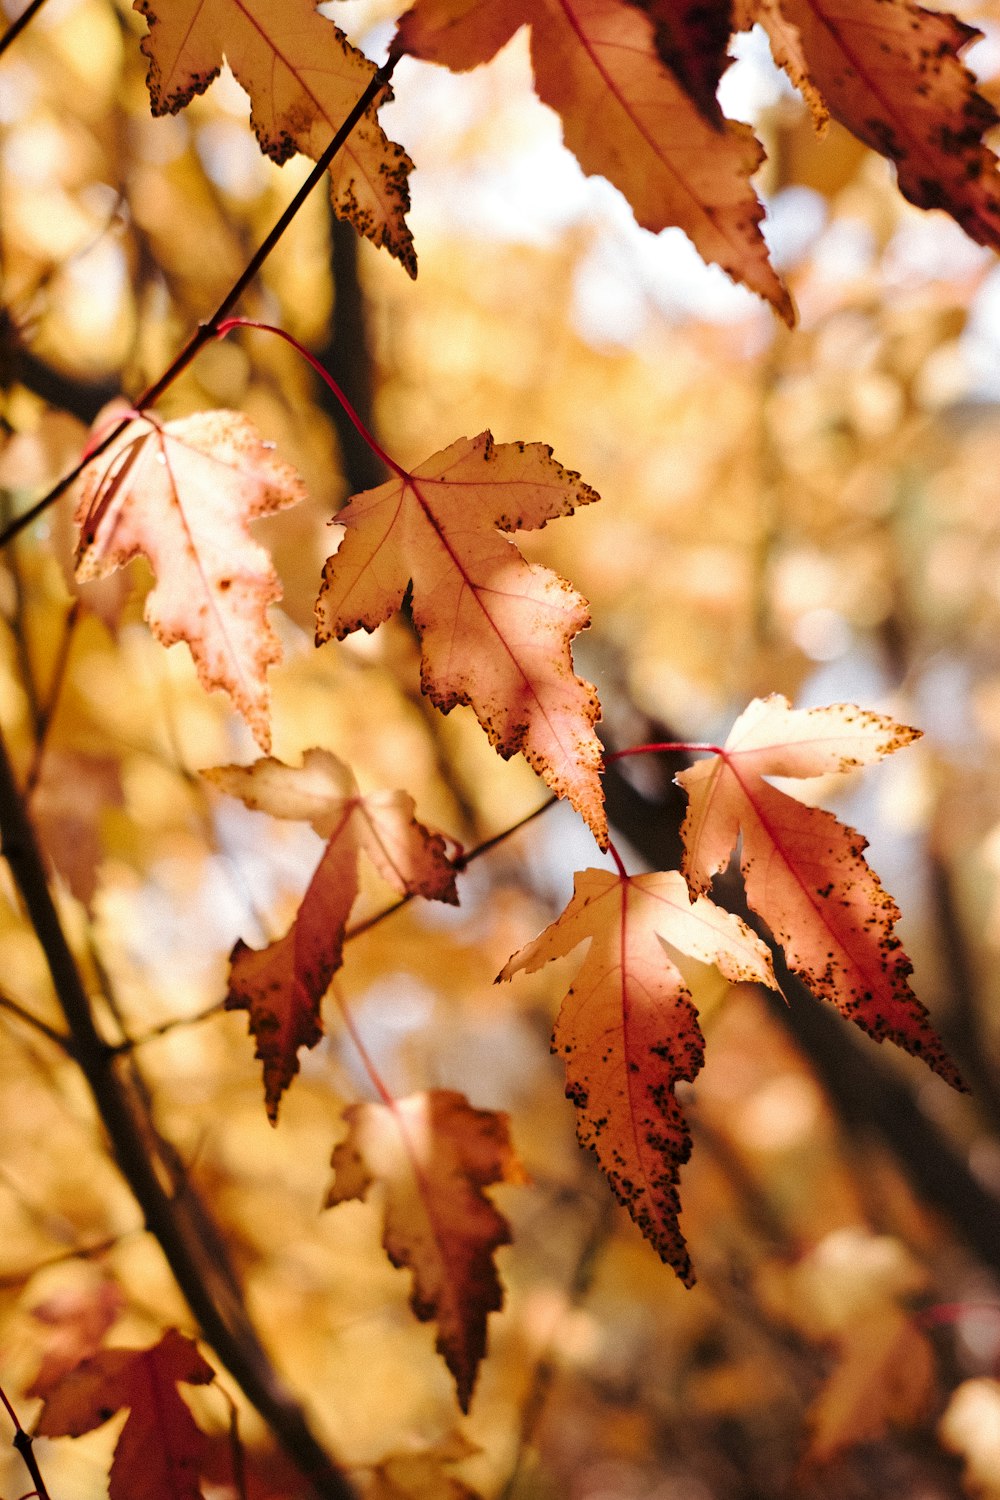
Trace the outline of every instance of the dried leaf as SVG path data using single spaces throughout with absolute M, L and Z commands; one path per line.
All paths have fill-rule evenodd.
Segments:
M 97 873 L 103 854 L 101 818 L 105 809 L 121 807 L 124 802 L 120 762 L 111 756 L 91 755 L 76 751 L 46 749 L 38 782 L 31 800 L 31 810 L 46 853 L 74 896 L 89 909 L 97 889 Z
M 30 1308 L 31 1317 L 44 1332 L 43 1339 L 44 1346 L 40 1366 L 25 1394 L 31 1397 L 46 1397 L 67 1374 L 97 1352 L 106 1334 L 126 1305 L 125 1295 L 116 1280 L 105 1274 L 92 1272 L 74 1283 L 58 1289 Z
M 653 23 L 656 51 L 664 65 L 671 69 L 681 86 L 697 106 L 706 120 L 715 128 L 723 129 L 724 119 L 715 94 L 722 76 L 731 61 L 726 50 L 734 25 L 730 0 L 716 0 L 712 5 L 703 0 L 630 0 L 641 10 L 647 13 Z
M 812 102 L 818 93 L 828 111 L 867 144 L 896 163 L 900 191 L 919 208 L 945 208 L 977 243 L 996 248 L 1000 243 L 1000 182 L 995 155 L 982 142 L 983 134 L 1000 120 L 992 105 L 975 88 L 975 79 L 957 55 L 981 34 L 949 14 L 929 11 L 907 0 L 853 0 L 849 7 L 829 0 L 749 0 L 749 19 L 759 20 L 771 37 L 775 57 Z
M 108 575 L 142 553 L 149 560 L 157 580 L 146 601 L 145 617 L 155 635 L 166 647 L 184 639 L 189 644 L 203 687 L 227 691 L 264 750 L 270 746 L 269 707 L 266 670 L 281 659 L 280 643 L 267 618 L 267 607 L 281 597 L 281 587 L 266 550 L 253 540 L 247 523 L 298 503 L 306 494 L 299 476 L 262 441 L 249 419 L 236 412 L 210 411 L 164 424 L 144 416 L 133 421 L 97 462 L 87 467 L 78 489 L 76 519 L 81 532 L 76 573 L 80 581 Z
M 109 1500 L 203 1500 L 198 1476 L 206 1440 L 176 1388 L 178 1383 L 209 1384 L 215 1376 L 193 1342 L 174 1330 L 168 1330 L 157 1345 L 147 1349 L 106 1348 L 77 1366 L 49 1392 L 35 1432 L 41 1437 L 78 1436 L 103 1424 L 123 1407 L 131 1408 L 116 1447 L 110 1473 Z
M 447 1467 L 481 1451 L 456 1429 L 436 1443 L 418 1451 L 403 1451 L 392 1453 L 372 1467 L 371 1483 L 365 1490 L 365 1500 L 480 1500 L 479 1494 L 445 1471 Z
M 603 846 L 608 836 L 600 780 L 601 748 L 593 728 L 600 709 L 594 686 L 574 675 L 569 643 L 590 622 L 586 602 L 563 580 L 544 567 L 527 563 L 503 532 L 537 528 L 599 498 L 575 473 L 562 469 L 544 444 L 496 444 L 486 431 L 471 441 L 463 437 L 407 475 L 352 498 L 335 519 L 346 530 L 338 552 L 326 562 L 317 608 L 317 641 L 341 638 L 360 628 L 372 631 L 400 607 L 412 579 L 412 618 L 422 641 L 422 688 L 444 713 L 460 703 L 471 705 L 494 746 L 505 759 L 519 751 L 555 792 L 575 805 Z
M 884 1438 L 891 1428 L 916 1426 L 928 1416 L 933 1397 L 935 1364 L 932 1346 L 908 1309 L 908 1300 L 927 1291 L 928 1273 L 899 1240 L 850 1227 L 832 1232 L 791 1268 L 768 1268 L 762 1289 L 770 1305 L 812 1340 L 833 1346 L 836 1361 L 809 1412 L 810 1441 L 805 1460 L 812 1464 L 826 1464 L 852 1445 Z
M 704 60 L 689 49 L 697 7 L 687 6 L 681 14 L 664 0 L 641 6 L 622 0 L 502 0 L 489 6 L 467 0 L 419 0 L 401 20 L 391 51 L 463 69 L 485 61 L 526 21 L 532 24 L 531 48 L 537 93 L 562 118 L 565 140 L 585 172 L 604 175 L 627 196 L 639 224 L 655 233 L 671 225 L 684 229 L 702 256 L 770 301 L 789 324 L 795 319 L 789 294 L 771 266 L 759 226 L 764 213 L 748 180 L 763 161 L 763 151 L 747 125 L 721 119 L 708 103 L 721 23 L 709 14 L 701 37 L 712 39 L 715 56 Z M 687 88 L 696 74 L 699 80 L 694 98 Z
M 784 948 L 789 965 L 807 984 L 878 1041 L 888 1038 L 923 1060 L 956 1088 L 965 1087 L 908 982 L 912 967 L 893 929 L 900 912 L 862 856 L 868 841 L 827 812 L 805 805 L 770 785 L 765 776 L 808 777 L 847 770 L 875 761 L 911 742 L 919 732 L 846 703 L 802 712 L 779 695 L 753 701 L 736 722 L 721 754 L 700 762 L 677 776 L 690 802 L 682 832 L 685 849 L 683 869 L 692 892 L 706 893 L 714 875 L 724 869 L 740 834 L 747 899 Z
M 387 1104 L 364 1103 L 350 1106 L 345 1112 L 349 1135 L 332 1153 L 335 1177 L 326 1201 L 328 1206 L 364 1196 L 374 1180 L 386 1185 L 384 1246 L 392 1264 L 413 1271 L 412 1309 L 419 1319 L 437 1321 L 437 1346 L 455 1380 L 458 1402 L 467 1412 L 479 1364 L 486 1351 L 486 1316 L 502 1306 L 503 1295 L 493 1259 L 495 1249 L 510 1242 L 509 1225 L 481 1190 L 494 1183 L 524 1181 L 524 1173 L 510 1143 L 507 1115 L 472 1108 L 462 1094 L 447 1090 L 433 1090 Z
M 147 20 L 151 32 L 141 45 L 149 61 L 148 82 L 153 114 L 176 113 L 210 86 L 225 59 L 252 100 L 251 122 L 263 152 L 281 164 L 297 151 L 317 160 L 375 75 L 375 66 L 351 44 L 332 21 L 318 13 L 312 0 L 145 0 L 134 0 L 134 6 Z M 408 174 L 413 165 L 403 150 L 384 135 L 372 105 L 330 165 L 334 211 L 379 246 L 384 246 L 415 277 L 416 257 L 404 216 L 409 207 Z M 387 89 L 381 102 L 392 98 Z
M 413 799 L 401 791 L 361 794 L 351 770 L 325 749 L 309 749 L 299 769 L 267 757 L 248 767 L 230 766 L 209 769 L 203 773 L 216 787 L 273 816 L 308 822 L 327 844 L 289 933 L 258 952 L 240 941 L 232 951 L 227 1010 L 248 1010 L 258 1058 L 263 1062 L 267 1115 L 275 1124 L 281 1096 L 299 1069 L 298 1050 L 315 1046 L 322 1036 L 320 1005 L 333 977 L 342 964 L 344 930 L 358 890 L 357 860 L 362 850 L 393 890 L 457 904 L 455 863 L 448 857 L 445 839 L 415 820 Z
M 714 963 L 729 981 L 754 980 L 774 986 L 768 949 L 740 920 L 701 896 L 692 902 L 683 879 L 676 871 L 625 878 L 593 868 L 576 875 L 572 899 L 558 919 L 510 960 L 499 977 L 506 980 L 519 971 L 531 972 L 589 940 L 588 952 L 559 1013 L 551 1046 L 566 1062 L 566 1092 L 576 1105 L 579 1142 L 594 1151 L 614 1191 L 650 1243 L 688 1286 L 695 1280 L 679 1221 L 679 1170 L 691 1153 L 691 1136 L 674 1091 L 679 1080 L 692 1081 L 702 1066 L 704 1043 L 690 994 L 665 945 L 706 963 Z

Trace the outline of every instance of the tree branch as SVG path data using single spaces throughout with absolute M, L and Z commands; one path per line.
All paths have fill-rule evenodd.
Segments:
M 205 1337 L 322 1500 L 353 1500 L 354 1491 L 345 1475 L 316 1438 L 299 1403 L 278 1376 L 242 1306 L 231 1294 L 234 1273 L 217 1259 L 225 1253 L 221 1235 L 188 1185 L 177 1180 L 174 1155 L 159 1136 L 135 1089 L 128 1086 L 119 1071 L 115 1050 L 106 1045 L 97 1029 L 89 999 L 48 888 L 43 860 L 4 743 L 0 734 L 0 842 L 44 954 L 72 1039 L 75 1059 L 84 1074 L 109 1137 L 115 1158 Z M 205 1228 L 212 1229 L 206 1245 Z
M 24 10 L 0 37 L 0 57 L 6 51 L 16 38 L 27 26 L 44 4 L 46 0 L 30 0 Z

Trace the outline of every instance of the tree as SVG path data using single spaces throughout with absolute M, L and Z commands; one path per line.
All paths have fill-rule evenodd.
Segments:
M 994 738 L 990 503 L 982 480 L 995 414 L 969 405 L 958 356 L 999 236 L 991 105 L 961 60 L 973 29 L 902 0 L 695 5 L 606 0 L 420 0 L 400 18 L 368 6 L 348 36 L 312 3 L 54 0 L 26 7 L 2 38 L 6 629 L 0 822 L 7 867 L 4 1092 L 11 1123 L 8 1350 L 0 1376 L 17 1449 L 38 1495 L 418 1495 L 989 1493 L 1000 1208 L 988 1178 L 1000 1108 L 989 1023 L 991 922 L 959 899 L 989 900 L 981 845 L 991 781 L 957 751 L 911 744 L 962 663 L 983 746 Z M 583 171 L 611 181 L 644 231 L 674 228 L 748 293 L 715 328 L 632 300 L 633 335 L 602 310 L 598 273 L 616 243 L 652 269 L 671 248 L 586 221 L 547 247 L 444 232 L 432 197 L 456 177 L 467 206 L 498 138 L 544 131 L 529 75 Z M 793 84 L 760 115 L 778 235 L 793 203 L 830 222 L 798 258 L 769 249 L 755 184 L 763 147 L 723 110 L 731 39 L 757 24 Z M 491 70 L 442 132 L 447 84 L 428 64 Z M 886 784 L 901 807 L 935 811 L 865 859 L 866 837 L 888 826 Z M 408 225 L 411 149 L 432 188 Z M 941 268 L 917 276 L 919 235 Z M 865 147 L 894 164 L 897 194 Z

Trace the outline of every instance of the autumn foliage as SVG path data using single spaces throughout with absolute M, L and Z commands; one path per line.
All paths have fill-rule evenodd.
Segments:
M 930 1270 L 949 1190 L 922 1177 L 898 1138 L 970 1108 L 997 1108 L 983 1040 L 939 1023 L 913 985 L 905 913 L 866 858 L 867 835 L 824 806 L 890 757 L 919 764 L 903 641 L 921 604 L 877 612 L 902 573 L 905 494 L 951 346 L 909 329 L 886 332 L 882 383 L 840 373 L 802 395 L 839 334 L 861 362 L 849 321 L 822 343 L 834 292 L 770 248 L 759 177 L 769 146 L 781 164 L 816 161 L 825 132 L 858 201 L 862 147 L 885 157 L 911 206 L 942 210 L 986 253 L 1000 249 L 998 165 L 987 138 L 1000 117 L 963 60 L 973 26 L 900 0 L 419 0 L 401 16 L 376 4 L 352 38 L 310 0 L 80 0 L 67 34 L 30 5 L 3 40 L 10 120 L 45 96 L 36 157 L 55 163 L 57 76 L 81 46 L 121 58 L 120 98 L 92 73 L 87 129 L 158 144 L 101 151 L 138 295 L 105 382 L 33 333 L 32 318 L 84 243 L 57 251 L 12 187 L 10 289 L 4 283 L 6 612 L 0 826 L 11 879 L 2 921 L 15 958 L 1 1012 L 53 1102 L 37 1110 L 49 1192 L 69 1165 L 83 1076 L 96 1188 L 83 1224 L 17 1186 L 19 1212 L 46 1240 L 11 1279 L 25 1353 L 2 1366 L 6 1408 L 40 1500 L 71 1494 L 73 1458 L 49 1493 L 47 1439 L 94 1437 L 111 1500 L 307 1494 L 388 1500 L 606 1493 L 572 1468 L 593 1408 L 615 1404 L 610 1375 L 567 1404 L 563 1435 L 544 1436 L 545 1403 L 620 1322 L 670 1323 L 677 1372 L 714 1420 L 759 1402 L 798 1406 L 778 1494 L 827 1495 L 826 1474 L 934 1418 L 941 1472 L 962 1452 L 971 1494 L 995 1495 L 954 1395 L 946 1416 L 932 1325 L 961 1319 Z M 551 380 L 480 430 L 457 342 L 430 336 L 411 380 L 410 282 L 417 274 L 408 149 L 389 138 L 392 95 L 511 56 L 518 36 L 532 81 L 581 171 L 617 188 L 642 231 L 681 230 L 702 258 L 760 299 L 736 335 L 675 333 L 676 362 L 583 357 L 556 434 L 527 428 Z M 882 712 L 829 693 L 822 707 L 792 705 L 844 610 L 861 632 L 879 621 L 897 679 Z M 733 41 L 756 26 L 809 112 L 809 127 L 729 118 L 725 101 Z M 542 324 L 537 276 L 484 249 L 470 280 L 500 298 L 496 351 L 522 318 Z M 369 295 L 384 291 L 385 409 L 369 400 L 362 306 L 343 349 L 358 272 L 348 233 L 370 241 Z M 1000 1277 L 988 1240 L 971 1147 L 959 1160 L 959 1240 Z M 621 1370 L 636 1389 L 633 1496 L 641 1493 L 668 1394 Z M 246 129 L 272 164 L 308 158 L 294 189 L 256 203 Z M 895 1140 L 896 1172 L 850 1160 L 849 1127 Z M 778 1184 L 729 1107 L 763 1139 L 806 1142 Z M 738 1495 L 740 1467 L 714 1469 L 709 1442 L 689 1468 L 708 1497 Z M 717 1338 L 741 1343 L 710 1391 L 698 1361 Z M 457 304 L 459 275 L 430 236 L 430 279 Z M 577 334 L 523 333 L 538 370 Z M 280 1343 L 287 1319 L 305 1351 L 287 1389 Z M 896 1134 L 866 1078 L 914 1111 Z M 862 1457 L 845 1493 L 889 1493 Z M 66 1291 L 34 1295 L 32 1279 L 70 1264 Z M 781 611 L 798 612 L 800 655 L 779 644 Z M 310 1368 L 344 1406 L 334 1418 L 309 1391 Z M 910 213 L 881 185 L 873 223 Z M 580 1218 L 570 1256 L 555 1222 L 569 1204 Z M 744 1321 L 740 1340 L 704 1309 L 715 1300 Z M 11 1111 L 34 1110 L 11 1063 Z M 46 425 L 59 402 L 91 430 Z M 568 900 L 560 913 L 544 868 L 558 866 Z M 563 264 L 545 294 L 555 308 L 571 278 Z M 570 1106 L 544 1071 L 545 1034 Z M 867 292 L 851 287 L 851 316 L 872 317 Z M 458 1068 L 464 1025 L 481 1050 Z M 564 1150 L 567 1121 L 587 1155 Z

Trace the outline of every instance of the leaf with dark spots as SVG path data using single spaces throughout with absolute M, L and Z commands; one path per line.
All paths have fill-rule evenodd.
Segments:
M 374 630 L 399 608 L 412 581 L 412 617 L 422 643 L 422 689 L 444 713 L 458 704 L 470 705 L 501 757 L 520 752 L 557 795 L 567 798 L 582 815 L 603 847 L 608 836 L 600 776 L 602 752 L 594 727 L 601 711 L 594 686 L 574 674 L 570 642 L 590 622 L 586 602 L 568 583 L 544 567 L 527 562 L 505 532 L 515 529 L 535 529 L 599 498 L 577 473 L 563 469 L 543 443 L 495 444 L 488 431 L 471 440 L 462 438 L 409 473 L 352 498 L 335 519 L 345 531 L 339 550 L 326 563 L 317 608 L 317 642 L 341 639 L 359 628 Z
M 974 77 L 958 56 L 980 34 L 950 14 L 927 10 L 909 0 L 852 0 L 848 6 L 835 0 L 740 0 L 744 23 L 758 20 L 769 33 L 775 57 L 810 100 L 818 96 L 832 115 L 868 145 L 895 163 L 901 192 L 919 208 L 944 208 L 978 244 L 1000 248 L 1000 185 L 996 156 L 983 143 L 983 134 L 999 122 L 993 106 L 976 90 Z
M 683 879 L 676 871 L 628 878 L 593 869 L 576 874 L 573 898 L 558 919 L 510 959 L 499 978 L 537 969 L 588 941 L 588 952 L 559 1013 L 551 1045 L 566 1064 L 566 1092 L 577 1108 L 577 1134 L 582 1145 L 593 1149 L 616 1195 L 657 1252 L 689 1286 L 695 1277 L 680 1226 L 679 1172 L 691 1151 L 691 1136 L 675 1093 L 676 1082 L 693 1080 L 703 1064 L 703 1040 L 690 994 L 667 950 L 666 944 L 704 963 L 714 963 L 730 982 L 753 980 L 775 986 L 766 946 L 738 919 L 702 896 L 692 902 Z
M 677 776 L 690 801 L 683 828 L 684 872 L 693 893 L 707 892 L 713 876 L 725 868 L 740 835 L 747 899 L 783 947 L 790 967 L 812 988 L 878 1041 L 889 1039 L 919 1057 L 956 1088 L 965 1087 L 909 983 L 912 967 L 893 928 L 900 912 L 864 858 L 867 840 L 824 810 L 807 806 L 769 784 L 765 776 L 812 777 L 870 764 L 910 743 L 919 732 L 846 703 L 806 711 L 793 709 L 785 698 L 775 695 L 753 701 L 738 719 L 722 751 Z
M 730 62 L 727 47 L 733 27 L 731 0 L 629 0 L 649 16 L 653 24 L 656 50 L 661 61 L 673 72 L 681 86 L 695 103 L 705 119 L 717 129 L 724 128 L 724 119 L 715 94 L 722 76 Z
M 224 57 L 251 99 L 251 123 L 262 151 L 280 165 L 299 151 L 316 161 L 369 84 L 376 68 L 310 0 L 141 0 L 140 0 L 133 0 L 134 7 L 145 17 L 151 29 L 142 46 L 149 63 L 147 79 L 153 114 L 177 113 L 217 78 Z M 416 275 L 416 256 L 404 216 L 409 207 L 408 174 L 413 165 L 403 150 L 384 135 L 372 105 L 330 165 L 333 206 L 338 216 L 397 258 L 412 277 Z M 380 102 L 392 98 L 388 89 Z

